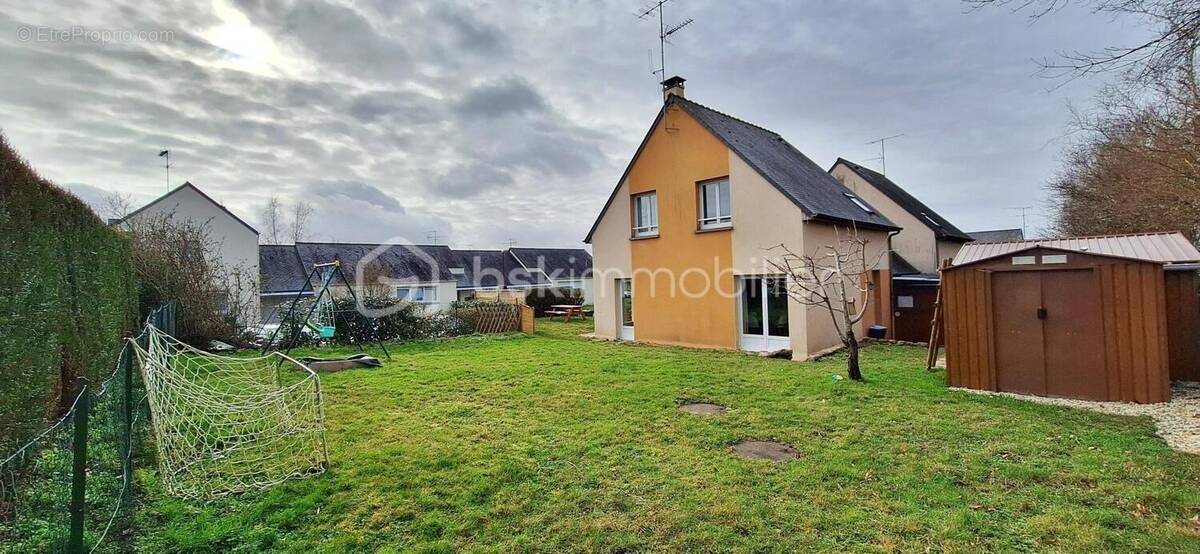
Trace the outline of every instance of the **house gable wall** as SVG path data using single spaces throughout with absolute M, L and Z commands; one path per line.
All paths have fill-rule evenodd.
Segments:
M 940 259 L 945 257 L 945 252 L 941 252 L 942 246 L 927 223 L 917 218 L 867 181 L 843 164 L 839 163 L 832 169 L 831 174 L 883 215 L 902 228 L 900 232 L 892 237 L 891 248 L 922 273 L 936 273 Z M 958 252 L 956 246 L 952 252 Z M 939 241 L 945 243 L 949 241 Z

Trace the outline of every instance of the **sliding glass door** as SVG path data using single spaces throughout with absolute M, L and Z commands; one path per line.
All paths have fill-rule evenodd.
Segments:
M 739 278 L 739 321 L 740 329 L 739 348 L 748 351 L 772 351 L 791 348 L 788 323 L 788 301 L 785 278 L 776 276 L 748 276 Z

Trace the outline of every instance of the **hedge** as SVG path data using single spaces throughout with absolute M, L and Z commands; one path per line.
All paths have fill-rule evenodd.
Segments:
M 72 399 L 77 376 L 98 383 L 112 371 L 124 332 L 130 329 L 134 319 L 135 297 L 128 241 L 104 223 L 89 207 L 75 196 L 40 177 L 10 146 L 0 133 L 0 328 L 0 455 L 38 431 Z

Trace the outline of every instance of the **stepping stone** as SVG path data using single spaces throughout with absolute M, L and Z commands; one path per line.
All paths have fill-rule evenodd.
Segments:
M 679 406 L 679 410 L 689 414 L 706 416 L 713 415 L 722 415 L 726 413 L 727 409 L 722 405 L 711 403 L 690 403 Z
M 782 462 L 800 458 L 800 453 L 797 449 L 781 443 L 770 441 L 756 441 L 742 440 L 731 447 L 734 454 L 742 458 L 749 459 L 769 460 L 775 462 Z

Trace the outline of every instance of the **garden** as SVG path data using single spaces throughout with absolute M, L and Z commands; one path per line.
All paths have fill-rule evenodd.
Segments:
M 188 501 L 166 495 L 153 467 L 140 468 L 135 545 L 145 552 L 508 551 L 758 550 L 948 551 L 1007 550 L 1072 551 L 1194 551 L 1200 547 L 1200 467 L 1195 456 L 1171 451 L 1157 435 L 1149 418 L 1118 417 L 1000 397 L 985 397 L 945 389 L 943 372 L 924 371 L 922 348 L 876 344 L 863 349 L 863 382 L 832 378 L 846 369 L 844 356 L 805 364 L 742 354 L 595 341 L 580 337 L 592 324 L 539 321 L 536 335 L 464 336 L 389 345 L 393 358 L 382 367 L 322 375 L 329 470 L 318 476 L 209 501 Z M 775 441 L 794 447 L 797 458 L 782 462 L 742 459 L 730 449 L 746 439 Z M 678 408 L 693 401 L 724 405 L 724 414 L 694 415 Z M 297 354 L 331 356 L 357 350 L 326 348 Z

